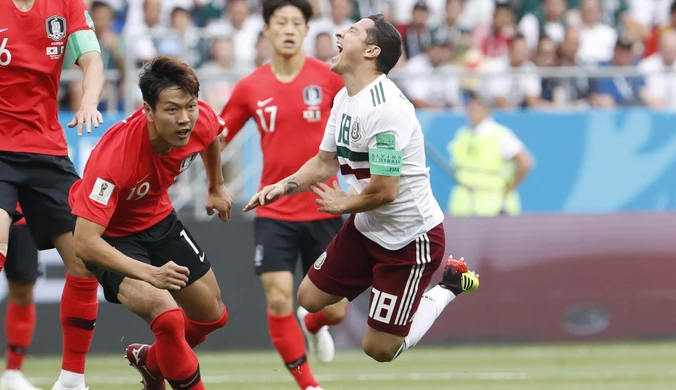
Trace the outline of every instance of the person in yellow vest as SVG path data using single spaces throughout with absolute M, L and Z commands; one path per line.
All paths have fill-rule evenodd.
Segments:
M 448 211 L 451 215 L 462 216 L 482 216 L 515 215 L 520 213 L 520 201 L 516 189 L 532 168 L 533 159 L 523 144 L 510 129 L 494 121 L 488 103 L 471 90 L 468 94 L 467 114 L 469 125 L 458 130 L 456 136 L 448 145 L 456 183 L 449 198 Z

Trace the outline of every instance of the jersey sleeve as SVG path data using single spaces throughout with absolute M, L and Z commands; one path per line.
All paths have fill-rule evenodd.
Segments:
M 230 98 L 221 112 L 220 117 L 225 123 L 225 128 L 227 128 L 227 133 L 225 139 L 228 144 L 244 126 L 251 116 L 247 101 L 249 95 L 247 91 L 246 79 L 244 79 L 236 84 Z
M 417 121 L 413 108 L 405 106 L 403 97 L 401 102 L 386 104 L 376 107 L 367 118 L 365 131 L 369 154 L 369 168 L 371 174 L 383 176 L 400 176 L 403 163 L 403 150 L 410 142 Z
M 205 127 L 205 129 L 200 131 L 201 138 L 206 147 L 216 140 L 218 136 L 225 128 L 225 121 L 219 117 L 211 107 L 206 103 L 202 101 L 198 102 L 200 112 L 200 116 L 198 120 L 199 125 Z
M 109 168 L 117 164 L 110 164 L 109 160 L 100 158 L 95 155 L 90 158 L 95 158 L 96 165 L 88 165 L 73 200 L 72 213 L 77 216 L 88 220 L 102 226 L 107 227 L 116 209 L 118 203 L 121 184 L 122 179 Z
M 83 54 L 94 51 L 100 53 L 100 46 L 95 33 L 95 27 L 93 21 L 90 16 L 84 0 L 70 0 L 69 13 L 67 23 L 67 50 L 65 62 L 68 65 L 76 62 Z

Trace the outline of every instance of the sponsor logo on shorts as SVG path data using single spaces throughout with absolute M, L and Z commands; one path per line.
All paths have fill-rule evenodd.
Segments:
M 107 206 L 110 199 L 114 191 L 115 185 L 107 181 L 100 178 L 97 178 L 95 183 L 89 196 L 89 198 L 96 202 L 105 206 Z
M 254 262 L 256 267 L 262 266 L 264 253 L 264 249 L 263 245 L 258 244 L 260 245 L 256 245 L 255 250 L 255 255 Z
M 324 263 L 327 257 L 327 253 L 325 252 L 324 251 L 314 263 L 314 269 L 319 270 L 320 270 Z

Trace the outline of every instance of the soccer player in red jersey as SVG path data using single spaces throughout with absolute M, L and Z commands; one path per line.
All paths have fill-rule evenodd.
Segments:
M 335 95 L 343 86 L 342 79 L 330 71 L 328 64 L 303 55 L 301 47 L 308 30 L 308 21 L 312 14 L 312 6 L 305 0 L 268 0 L 263 3 L 264 33 L 273 45 L 272 62 L 262 66 L 238 82 L 221 114 L 227 129 L 222 135 L 223 144 L 231 141 L 250 118 L 255 118 L 260 133 L 263 156 L 263 169 L 261 187 L 277 182 L 298 170 L 306 160 L 314 155 L 321 141 Z M 300 256 L 304 275 L 342 227 L 342 217 L 316 211 L 315 194 L 308 193 L 282 199 L 269 207 L 257 211 L 255 223 L 255 269 L 260 278 L 266 295 L 268 327 L 272 342 L 301 389 L 319 388 L 307 362 L 303 332 L 307 338 L 309 350 L 315 352 L 319 361 L 327 363 L 333 360 L 334 346 L 327 326 L 340 323 L 346 315 L 347 302 L 341 302 L 319 313 L 309 315 L 304 309 L 299 308 L 297 322 L 293 314 L 293 272 Z
M 31 342 L 36 324 L 36 308 L 33 299 L 33 289 L 39 273 L 38 258 L 38 251 L 23 217 L 11 227 L 9 235 L 10 237 L 5 270 L 8 283 L 8 300 L 5 319 L 5 330 L 7 339 L 6 364 L 5 371 L 0 379 L 0 390 L 37 390 L 25 377 L 22 372 L 22 365 Z M 17 205 L 17 211 L 21 211 Z
M 204 389 L 200 376 L 198 360 L 192 348 L 201 343 L 209 333 L 225 325 L 228 315 L 221 300 L 220 290 L 208 260 L 193 237 L 177 217 L 167 191 L 178 176 L 190 166 L 197 154 L 201 155 L 206 168 L 208 184 L 206 210 L 211 216 L 216 209 L 224 222 L 230 215 L 232 201 L 225 187 L 222 173 L 218 135 L 223 129 L 222 122 L 215 112 L 204 103 L 198 101 L 199 83 L 196 75 L 187 65 L 170 57 L 158 57 L 145 66 L 139 82 L 144 102 L 144 107 L 107 131 L 94 149 L 86 165 L 82 179 L 73 185 L 70 199 L 74 214 L 77 218 L 74 235 L 76 252 L 98 279 L 109 302 L 122 304 L 149 323 L 156 340 L 153 346 L 134 344 L 127 348 L 128 361 L 143 375 L 145 389 L 163 389 L 165 377 L 174 389 Z
M 58 121 L 57 93 L 64 61 L 74 61 L 84 71 L 82 103 L 69 127 L 77 127 L 81 134 L 84 125 L 90 131 L 92 124 L 97 127 L 102 118 L 97 108 L 104 82 L 104 74 L 99 45 L 94 32 L 94 27 L 83 0 L 6 0 L 0 2 L 0 114 L 0 235 L 0 269 L 3 265 L 7 254 L 10 223 L 19 216 L 15 209 L 17 201 L 21 203 L 28 227 L 40 250 L 56 247 L 64 261 L 67 272 L 60 313 L 63 336 L 63 358 L 61 375 L 52 390 L 85 390 L 84 375 L 85 361 L 91 342 L 98 309 L 96 281 L 75 255 L 72 240 L 73 220 L 68 203 L 68 191 L 78 176 L 69 158 L 64 133 Z

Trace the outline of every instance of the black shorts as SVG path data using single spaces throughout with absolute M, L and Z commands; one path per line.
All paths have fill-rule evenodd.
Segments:
M 29 228 L 25 225 L 14 225 L 10 228 L 9 237 L 9 242 L 7 256 L 4 268 L 6 273 L 6 276 L 9 281 L 24 283 L 31 283 L 35 282 L 40 274 L 40 270 L 38 258 L 38 250 L 31 235 Z
M 198 245 L 190 233 L 178 219 L 176 213 L 172 211 L 170 215 L 152 227 L 132 235 L 120 237 L 111 237 L 103 236 L 103 239 L 120 252 L 134 259 L 159 268 L 170 261 L 188 268 L 190 272 L 188 285 L 198 280 L 210 270 L 210 263 L 202 249 Z M 120 303 L 117 297 L 120 285 L 125 277 L 116 273 L 87 262 L 86 266 L 96 277 L 103 289 L 107 301 L 113 303 Z
M 79 178 L 69 157 L 0 151 L 0 209 L 4 209 L 16 218 L 20 216 L 16 210 L 17 201 L 20 203 L 28 226 L 39 249 L 43 250 L 53 248 L 52 239 L 67 232 L 73 232 L 74 222 L 68 200 L 70 188 Z
M 255 248 L 255 268 L 256 274 L 278 271 L 295 271 L 297 261 L 300 256 L 303 275 L 305 275 L 314 262 L 324 251 L 340 230 L 343 224 L 342 218 L 334 218 L 325 220 L 301 222 L 290 222 L 267 218 L 256 218 L 254 222 Z

